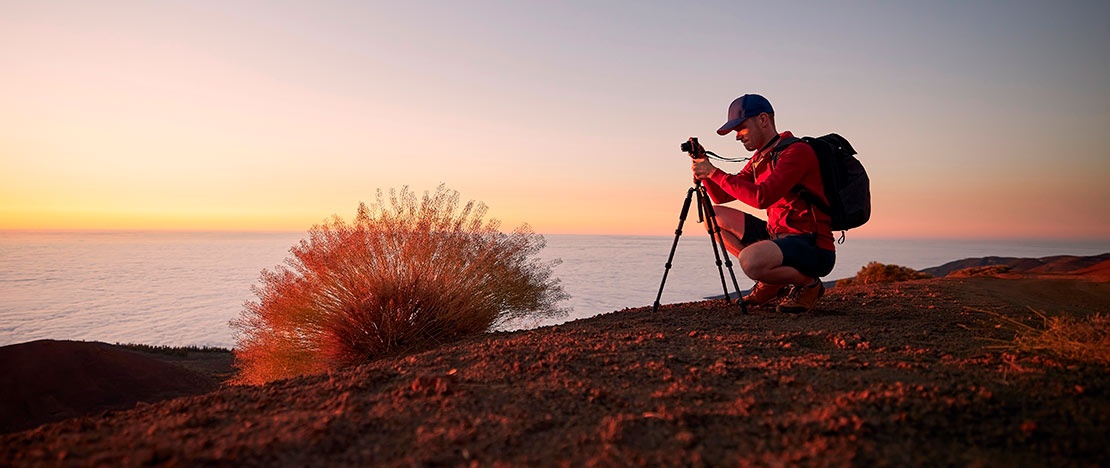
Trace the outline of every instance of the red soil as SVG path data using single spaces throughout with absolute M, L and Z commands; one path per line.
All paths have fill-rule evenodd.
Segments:
M 1049 314 L 1083 315 L 1108 311 L 1110 283 L 1063 279 L 1008 279 L 973 277 L 922 280 L 896 284 L 834 288 L 810 314 L 784 315 L 765 307 L 742 316 L 736 307 L 710 302 L 630 309 L 553 327 L 480 336 L 411 356 L 384 359 L 338 372 L 283 381 L 260 387 L 227 387 L 205 394 L 46 425 L 33 430 L 0 436 L 0 459 L 19 465 L 55 464 L 102 465 L 174 464 L 321 465 L 794 465 L 1034 465 L 1110 465 L 1110 372 L 1106 365 L 989 347 L 1014 335 L 1000 324 L 999 315 L 1037 324 L 1029 306 Z M 28 365 L 43 361 L 26 357 Z

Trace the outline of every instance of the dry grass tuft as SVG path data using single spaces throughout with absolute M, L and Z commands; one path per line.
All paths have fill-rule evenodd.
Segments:
M 1061 316 L 1048 316 L 1042 312 L 1030 309 L 1041 320 L 1039 326 L 1030 325 L 1015 319 L 992 312 L 980 311 L 992 315 L 998 320 L 1000 328 L 1004 328 L 1014 333 L 1013 341 L 1000 341 L 996 348 L 1010 349 L 1034 353 L 1048 353 L 1064 358 L 1110 366 L 1110 317 L 1100 314 L 1093 314 L 1083 317 Z
M 227 353 L 232 351 L 224 348 L 205 346 L 185 346 L 181 347 L 177 346 L 153 345 L 134 343 L 121 343 L 117 342 L 114 346 L 129 350 L 153 354 L 157 354 L 175 356 L 186 356 L 190 353 Z
M 567 312 L 555 305 L 567 297 L 551 270 L 559 261 L 541 262 L 535 256 L 545 245 L 544 239 L 525 225 L 508 234 L 500 232 L 498 220 L 483 220 L 487 207 L 472 200 L 461 206 L 457 194 L 441 185 L 433 195 L 427 192 L 420 199 L 406 187 L 399 192 L 391 189 L 387 198 L 379 189 L 377 205 L 360 204 L 355 220 L 349 223 L 338 217 L 310 229 L 308 238 L 292 249 L 285 266 L 261 272 L 261 285 L 253 288 L 258 300 L 247 303 L 243 312 L 231 325 L 239 331 L 236 353 L 237 383 L 258 384 L 278 379 L 319 372 L 388 355 L 422 349 L 487 331 L 507 321 L 561 316 Z
M 959 270 L 949 273 L 947 276 L 955 278 L 968 277 L 991 277 L 1011 272 L 1012 267 L 1007 265 L 988 265 L 986 266 L 972 267 Z
M 873 261 L 862 267 L 854 278 L 848 278 L 837 281 L 837 286 L 860 285 L 898 282 L 919 279 L 931 278 L 932 276 L 907 267 L 895 265 L 888 265 Z

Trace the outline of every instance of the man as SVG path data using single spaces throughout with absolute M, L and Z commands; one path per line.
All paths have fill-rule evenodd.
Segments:
M 820 279 L 831 271 L 835 262 L 835 243 L 830 227 L 830 215 L 805 200 L 800 191 L 807 192 L 827 205 L 817 157 L 811 147 L 800 141 L 781 148 L 781 143 L 794 137 L 791 132 L 777 133 L 772 105 L 763 96 L 748 93 L 733 101 L 728 109 L 728 120 L 717 132 L 723 136 L 735 131 L 736 137 L 748 151 L 756 152 L 739 174 L 731 175 L 715 167 L 705 157 L 694 159 L 692 168 L 695 178 L 701 180 L 714 204 L 738 200 L 767 213 L 767 223 L 743 211 L 723 206 L 715 207 L 716 217 L 728 250 L 738 257 L 742 271 L 758 282 L 743 301 L 756 307 L 787 296 L 777 308 L 778 312 L 797 313 L 809 311 L 825 291 Z

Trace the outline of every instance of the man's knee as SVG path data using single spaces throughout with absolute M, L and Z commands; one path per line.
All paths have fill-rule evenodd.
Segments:
M 772 242 L 768 241 L 762 241 L 751 245 L 741 251 L 739 257 L 739 261 L 741 268 L 748 277 L 759 280 L 758 279 L 766 275 L 767 271 L 782 265 L 783 257 L 782 253 L 778 246 Z

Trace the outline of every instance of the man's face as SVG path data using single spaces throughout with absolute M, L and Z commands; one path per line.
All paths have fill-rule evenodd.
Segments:
M 747 151 L 757 151 L 762 145 L 760 142 L 754 141 L 753 137 L 759 135 L 758 128 L 758 122 L 759 116 L 753 116 L 755 117 L 748 118 L 741 122 L 741 125 L 736 130 L 736 140 L 741 141 Z

